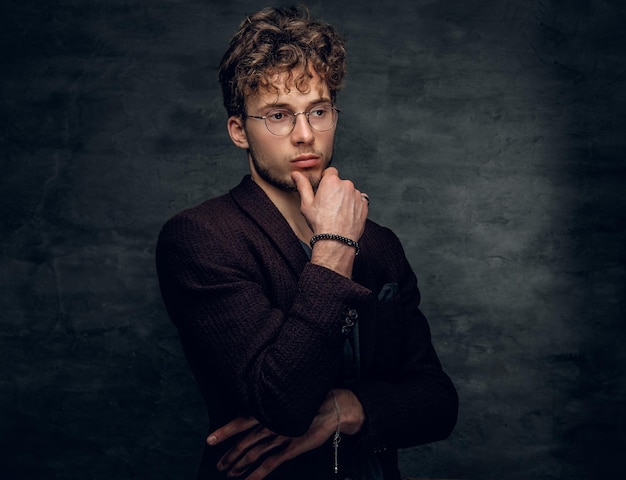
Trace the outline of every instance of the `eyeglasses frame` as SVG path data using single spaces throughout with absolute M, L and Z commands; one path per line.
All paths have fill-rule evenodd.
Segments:
M 325 130 L 319 130 L 312 126 L 310 122 L 310 114 L 315 110 L 314 106 L 310 111 L 296 112 L 289 112 L 293 115 L 292 126 L 290 131 L 284 134 L 280 135 L 274 133 L 270 130 L 266 120 L 270 115 L 261 116 L 249 115 L 244 113 L 243 116 L 245 118 L 250 118 L 263 120 L 267 129 L 269 133 L 275 136 L 283 137 L 288 135 L 292 133 L 295 127 L 298 115 L 304 114 L 306 116 L 307 122 L 311 129 L 317 132 L 323 133 L 329 131 L 337 125 L 338 115 L 333 125 L 329 128 Z M 333 105 L 330 106 L 331 110 L 333 110 L 338 114 L 342 111 Z M 283 109 L 287 111 L 287 109 Z

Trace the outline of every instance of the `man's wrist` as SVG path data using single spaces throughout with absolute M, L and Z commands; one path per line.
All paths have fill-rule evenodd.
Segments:
M 346 389 L 336 389 L 335 392 L 339 406 L 339 413 L 340 432 L 350 435 L 356 434 L 361 430 L 365 420 L 365 416 L 362 405 L 354 393 Z
M 325 267 L 348 278 L 352 278 L 352 271 L 355 259 L 354 248 L 346 244 L 338 242 L 320 242 L 315 244 L 315 248 L 312 250 L 311 263 Z
M 312 249 L 316 243 L 321 240 L 328 240 L 337 241 L 347 245 L 355 249 L 355 255 L 358 255 L 360 252 L 360 246 L 358 241 L 353 240 L 344 236 L 332 233 L 322 233 L 314 235 L 309 242 Z

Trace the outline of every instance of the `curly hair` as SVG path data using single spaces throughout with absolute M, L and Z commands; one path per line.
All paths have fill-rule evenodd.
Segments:
M 222 90 L 224 105 L 229 115 L 244 115 L 244 102 L 246 93 L 264 91 L 279 93 L 278 89 L 271 81 L 276 74 L 287 73 L 289 82 L 302 92 L 306 92 L 312 75 L 311 68 L 324 80 L 329 88 L 332 100 L 335 101 L 337 92 L 342 88 L 342 81 L 346 71 L 346 54 L 344 41 L 332 26 L 324 22 L 312 20 L 307 9 L 303 7 L 266 8 L 253 15 L 249 16 L 241 23 L 220 63 L 218 75 Z

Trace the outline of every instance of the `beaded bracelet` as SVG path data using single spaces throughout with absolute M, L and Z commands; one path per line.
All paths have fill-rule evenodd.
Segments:
M 309 242 L 312 249 L 314 245 L 318 240 L 334 240 L 339 241 L 348 245 L 356 249 L 355 255 L 358 255 L 360 252 L 360 247 L 358 242 L 343 236 L 335 234 L 329 233 L 323 233 L 314 235 Z

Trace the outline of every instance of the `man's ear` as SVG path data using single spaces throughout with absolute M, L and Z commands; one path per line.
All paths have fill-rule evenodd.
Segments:
M 239 116 L 232 116 L 228 118 L 227 125 L 228 132 L 233 143 L 238 147 L 244 149 L 248 149 L 249 147 L 247 137 L 244 126 L 243 119 Z

